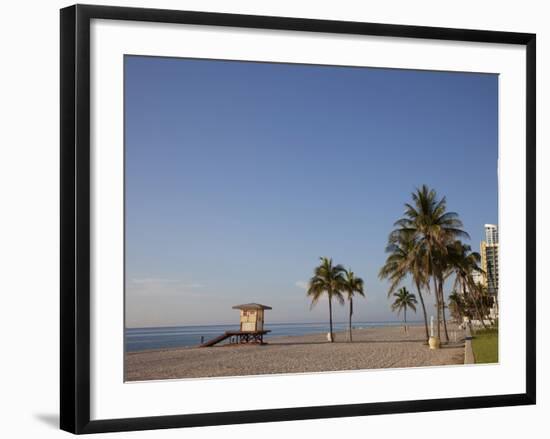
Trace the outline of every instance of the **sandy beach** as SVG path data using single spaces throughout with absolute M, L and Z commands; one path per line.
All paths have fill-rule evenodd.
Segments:
M 414 367 L 464 364 L 464 345 L 463 334 L 460 330 L 456 332 L 457 341 L 445 346 L 438 350 L 430 350 L 423 342 L 424 326 L 411 326 L 407 336 L 401 327 L 392 327 L 357 329 L 353 331 L 353 343 L 347 343 L 347 333 L 336 333 L 336 340 L 333 344 L 326 341 L 326 334 L 316 334 L 301 336 L 266 338 L 266 345 L 228 345 L 203 348 L 198 347 L 169 349 L 127 353 L 125 357 L 125 380 L 129 381 L 253 375 L 389 368 Z M 449 335 L 454 340 L 454 328 Z

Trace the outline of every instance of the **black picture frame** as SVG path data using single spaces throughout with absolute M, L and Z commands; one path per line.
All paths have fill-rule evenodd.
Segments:
M 103 6 L 74 5 L 60 11 L 60 76 L 61 108 L 60 112 L 61 148 L 60 156 L 61 174 L 61 270 L 60 304 L 61 308 L 60 337 L 60 423 L 61 429 L 77 434 L 137 430 L 296 420 L 381 414 L 447 410 L 535 404 L 536 397 L 536 185 L 535 163 L 536 159 L 536 34 L 353 22 L 213 13 Z M 526 337 L 526 392 L 517 394 L 390 402 L 213 413 L 188 414 L 121 419 L 90 420 L 90 141 L 90 23 L 91 19 L 121 20 L 315 32 L 476 42 L 522 45 L 526 47 L 526 164 L 527 168 L 526 229 Z

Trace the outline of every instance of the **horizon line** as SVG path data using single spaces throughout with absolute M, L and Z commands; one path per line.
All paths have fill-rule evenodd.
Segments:
M 125 326 L 124 330 L 125 329 L 146 329 L 169 328 L 189 327 L 206 326 L 228 326 L 226 325 L 238 326 L 240 322 L 233 322 L 231 323 L 201 324 L 192 324 L 170 325 L 162 325 L 140 326 Z M 276 322 L 264 323 L 266 326 L 270 324 L 273 325 L 283 325 L 285 324 L 290 325 L 297 324 L 295 325 L 312 324 L 324 324 L 329 325 L 329 322 L 323 322 L 318 321 L 314 322 Z M 362 321 L 352 322 L 352 325 L 362 323 L 376 324 L 377 323 L 404 323 L 403 320 L 377 320 L 375 321 Z M 408 320 L 407 323 L 422 323 L 424 320 Z M 342 321 L 338 322 L 333 322 L 333 325 L 338 324 L 349 324 L 349 321 Z

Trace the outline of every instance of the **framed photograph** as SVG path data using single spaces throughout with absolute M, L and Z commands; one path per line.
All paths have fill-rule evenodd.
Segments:
M 181 11 L 76 5 L 61 10 L 61 428 L 74 434 L 535 404 L 535 34 Z

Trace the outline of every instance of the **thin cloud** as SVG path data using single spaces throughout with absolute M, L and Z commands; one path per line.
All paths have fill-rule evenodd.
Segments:
M 135 284 L 168 284 L 177 283 L 178 281 L 173 279 L 161 278 L 133 278 L 129 281 Z
M 192 283 L 188 284 L 182 284 L 183 287 L 192 288 L 203 288 L 204 286 L 203 284 L 197 283 Z
M 295 286 L 301 289 L 305 289 L 304 290 L 308 289 L 308 282 L 302 281 L 296 281 L 295 284 Z

